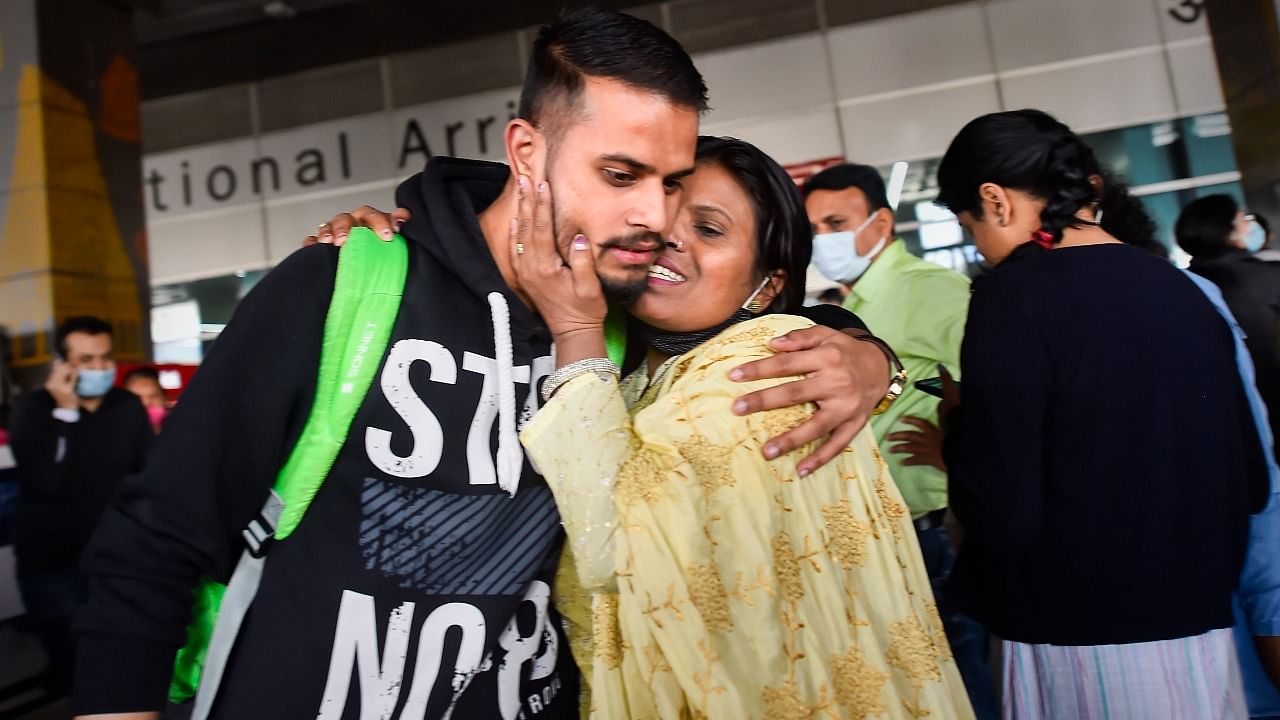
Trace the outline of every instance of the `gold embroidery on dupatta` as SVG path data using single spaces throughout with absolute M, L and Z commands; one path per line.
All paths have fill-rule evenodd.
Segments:
M 850 717 L 858 719 L 883 715 L 886 710 L 882 689 L 889 676 L 868 662 L 855 644 L 845 654 L 832 658 L 831 665 L 836 701 L 850 711 Z
M 620 665 L 625 648 L 621 638 L 621 634 L 618 622 L 618 595 L 611 593 L 600 593 L 595 596 L 592 606 L 595 647 L 593 653 L 594 660 L 610 670 L 616 670 Z
M 728 602 L 728 594 L 725 589 L 717 567 L 711 563 L 694 563 L 686 567 L 690 600 L 702 618 L 708 630 L 715 631 L 730 630 L 734 625 Z
M 864 566 L 866 562 L 866 544 L 871 530 L 866 524 L 856 520 L 847 504 L 847 500 L 843 499 L 836 503 L 824 505 L 821 510 L 827 535 L 828 550 L 835 561 L 847 571 L 852 570 L 854 566 Z
M 675 443 L 676 448 L 682 457 L 688 461 L 705 493 L 709 496 L 721 488 L 734 486 L 736 482 L 731 466 L 733 448 L 714 444 L 696 431 L 688 441 Z
M 892 639 L 886 654 L 886 661 L 890 666 L 900 669 L 913 687 L 919 688 L 929 681 L 942 680 L 938 661 L 946 657 L 939 644 L 939 640 L 945 645 L 945 638 L 936 638 L 927 631 L 917 616 L 913 615 L 904 620 L 893 622 L 888 633 Z
M 625 507 L 642 503 L 651 504 L 660 499 L 662 485 L 665 479 L 664 468 L 658 453 L 648 448 L 642 448 L 630 455 L 620 469 L 616 477 L 615 492 L 617 498 Z

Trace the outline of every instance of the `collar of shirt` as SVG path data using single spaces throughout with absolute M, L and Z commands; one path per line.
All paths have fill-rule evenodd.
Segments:
M 873 303 L 887 291 L 891 289 L 901 265 L 911 258 L 903 241 L 895 238 L 882 250 L 862 276 L 854 284 L 851 292 L 864 302 Z

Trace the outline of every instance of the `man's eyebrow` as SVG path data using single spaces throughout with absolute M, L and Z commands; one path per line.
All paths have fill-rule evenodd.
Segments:
M 670 174 L 664 178 L 664 181 L 669 182 L 674 182 L 682 180 L 695 172 L 696 167 L 689 167 Z
M 609 162 L 617 163 L 626 166 L 627 169 L 637 174 L 653 174 L 657 172 L 655 167 L 639 161 L 628 156 L 616 154 L 601 155 L 599 159 Z

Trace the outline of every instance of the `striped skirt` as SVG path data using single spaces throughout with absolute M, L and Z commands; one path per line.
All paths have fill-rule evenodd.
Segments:
M 1248 717 L 1232 632 L 1229 628 L 1214 630 L 1201 635 L 1162 641 L 1116 645 L 1090 646 L 1035 645 L 1003 641 L 1003 718 L 1009 720 L 1235 720 Z

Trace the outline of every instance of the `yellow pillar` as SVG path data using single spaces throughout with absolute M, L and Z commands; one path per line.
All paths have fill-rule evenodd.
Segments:
M 88 314 L 103 317 L 115 325 L 117 358 L 128 361 L 145 360 L 150 353 L 145 222 L 142 203 L 138 75 L 132 63 L 132 31 L 127 7 L 107 0 L 3 0 L 0 4 L 0 322 L 9 337 L 11 362 L 18 375 L 33 374 L 51 359 L 54 327 L 66 317 Z

